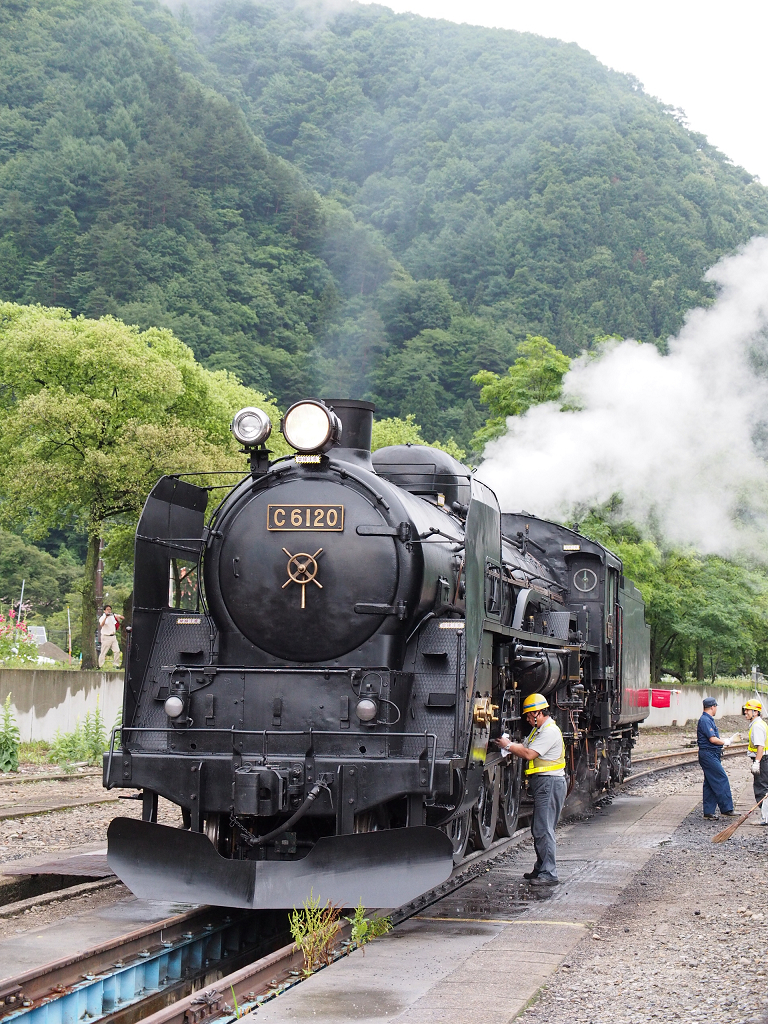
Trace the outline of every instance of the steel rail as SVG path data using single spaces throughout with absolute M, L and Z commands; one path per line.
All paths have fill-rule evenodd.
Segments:
M 258 918 L 248 912 L 209 907 L 196 907 L 92 947 L 0 982 L 0 1019 L 9 1022 L 14 1019 L 54 1024 L 94 1019 L 129 1022 L 140 1019 L 136 1008 L 151 1012 L 222 973 L 264 952 L 264 946 L 288 935 L 287 915 L 269 911 Z
M 195 909 L 109 941 L 100 946 L 40 967 L 0 984 L 0 1019 L 8 1021 L 30 1017 L 47 1023 L 95 1019 L 101 1024 L 129 1024 L 139 1020 L 148 1024 L 194 1024 L 223 1015 L 234 1019 L 238 1016 L 228 1002 L 234 992 L 240 1015 L 300 980 L 303 956 L 291 942 L 218 980 L 207 978 L 205 991 L 189 992 L 190 984 L 176 1001 L 158 1008 L 158 999 L 166 1003 L 174 996 L 168 985 L 165 992 L 156 988 L 144 999 L 117 999 L 107 1012 L 89 1013 L 87 996 L 75 1000 L 85 981 L 95 981 L 119 993 L 120 983 L 112 985 L 109 980 L 119 974 L 130 975 L 133 988 L 138 984 L 131 973 L 143 969 L 159 944 L 169 947 L 193 942 L 195 927 L 209 933 L 211 916 L 224 911 L 206 907 Z M 394 923 L 399 923 L 459 888 L 484 869 L 485 864 L 523 840 L 528 829 L 519 829 L 513 837 L 496 841 L 489 848 L 472 854 L 458 865 L 445 883 L 390 913 Z M 75 1006 L 64 1008 L 57 1007 L 67 996 Z M 349 936 L 349 925 L 344 923 L 339 938 Z
M 657 754 L 638 757 L 633 759 L 633 764 L 643 764 L 666 759 L 679 757 L 684 758 L 693 755 L 698 756 L 696 747 L 690 747 L 681 750 L 665 752 Z M 731 746 L 724 749 L 723 753 L 728 756 L 746 751 L 748 745 L 742 742 Z
M 11 776 L 0 778 L 0 787 L 28 783 L 60 781 L 75 781 L 86 778 L 103 775 L 102 769 L 90 769 L 90 770 L 70 772 L 71 773 L 43 773 L 36 775 L 23 775 Z
M 626 784 L 641 778 L 678 767 L 698 764 L 698 750 L 686 750 L 663 755 L 654 755 L 647 758 L 637 759 L 632 763 L 636 764 L 654 761 L 664 760 L 668 762 L 635 774 L 628 775 L 621 784 Z M 747 744 L 741 744 L 735 747 L 723 749 L 723 757 L 730 757 L 745 753 Z

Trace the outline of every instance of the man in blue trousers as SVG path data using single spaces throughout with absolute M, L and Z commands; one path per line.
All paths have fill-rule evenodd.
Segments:
M 723 748 L 730 745 L 731 739 L 721 739 L 714 719 L 718 705 L 714 698 L 708 697 L 703 700 L 703 713 L 698 723 L 697 736 L 699 763 L 704 773 L 703 794 L 703 817 L 713 819 L 718 805 L 722 815 L 732 816 L 737 813 L 734 809 L 729 781 L 721 762 Z

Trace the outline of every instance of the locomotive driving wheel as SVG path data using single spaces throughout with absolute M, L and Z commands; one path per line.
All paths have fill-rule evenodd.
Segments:
M 499 767 L 498 772 L 500 776 L 499 793 L 499 810 L 496 831 L 500 838 L 510 837 L 516 832 L 519 817 L 523 770 L 523 762 L 521 758 L 513 756 L 505 759 L 503 764 Z
M 471 836 L 475 849 L 487 850 L 493 842 L 496 829 L 499 808 L 498 793 L 498 775 L 497 766 L 491 768 L 485 767 L 477 801 L 472 810 L 472 819 Z
M 453 848 L 453 860 L 456 865 L 464 858 L 469 841 L 472 811 L 468 809 L 450 819 L 442 828 L 446 833 L 451 841 Z

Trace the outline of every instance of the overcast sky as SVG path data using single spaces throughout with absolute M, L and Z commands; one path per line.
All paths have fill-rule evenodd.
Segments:
M 732 0 L 714 5 L 688 0 L 645 0 L 629 4 L 604 0 L 394 0 L 378 0 L 394 10 L 479 25 L 528 31 L 577 43 L 613 69 L 634 74 L 649 92 L 669 105 L 684 109 L 690 128 L 703 133 L 729 157 L 768 184 L 768 125 L 766 121 L 766 45 L 768 41 L 768 0 Z

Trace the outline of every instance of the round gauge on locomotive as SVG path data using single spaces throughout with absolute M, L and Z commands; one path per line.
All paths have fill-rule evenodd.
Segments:
M 588 593 L 595 589 L 598 581 L 596 573 L 590 569 L 580 569 L 573 575 L 573 584 L 575 589 L 583 593 Z

